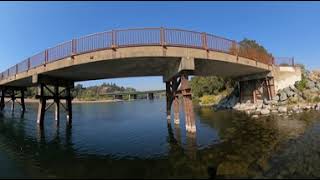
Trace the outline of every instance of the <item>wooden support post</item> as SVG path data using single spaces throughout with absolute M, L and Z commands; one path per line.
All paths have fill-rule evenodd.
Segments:
M 186 74 L 182 74 L 181 77 L 181 90 L 183 98 L 185 115 L 186 127 L 187 132 L 191 133 L 195 133 L 196 132 L 196 128 L 194 115 L 192 102 L 192 98 L 191 89 L 188 81 L 188 77 Z
M 66 106 L 67 110 L 66 108 L 67 112 L 67 121 L 68 125 L 71 125 L 72 123 L 72 100 L 71 93 L 71 89 L 70 87 L 66 87 L 66 96 L 67 96 L 66 100 L 66 104 L 67 108 Z
M 25 101 L 24 100 L 25 96 L 24 89 L 22 89 L 21 92 L 21 109 L 22 113 L 24 113 L 26 109 L 25 106 Z
M 54 96 L 55 112 L 55 120 L 58 124 L 59 123 L 60 117 L 60 106 L 59 91 L 59 87 L 60 86 L 56 85 L 54 87 Z
M 11 102 L 12 100 L 11 108 L 11 112 L 14 113 L 15 105 L 15 98 L 16 100 L 15 95 L 15 91 L 13 88 L 11 91 Z
M 5 107 L 5 99 L 6 89 L 4 88 L 0 91 L 2 91 L 0 105 L 1 112 Z
M 179 98 L 177 94 L 174 96 L 174 102 L 173 100 L 174 108 L 174 122 L 175 124 L 179 124 L 180 123 L 179 112 Z
M 43 126 L 44 119 L 45 115 L 46 107 L 46 100 L 44 96 L 44 83 L 43 85 L 42 83 L 38 85 L 38 89 L 39 103 L 38 108 L 37 123 L 39 126 Z
M 242 83 L 243 82 L 239 81 L 239 103 L 242 103 L 243 90 L 242 89 Z
M 171 86 L 170 82 L 166 82 L 166 109 L 167 119 L 167 123 L 170 124 L 171 122 L 171 101 L 172 97 L 171 90 Z
M 252 92 L 253 94 L 253 103 L 256 103 L 256 92 L 257 86 L 256 85 L 256 81 L 252 84 L 254 84 L 254 88 Z

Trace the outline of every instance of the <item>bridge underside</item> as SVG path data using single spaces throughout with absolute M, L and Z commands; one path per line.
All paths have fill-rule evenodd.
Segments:
M 67 80 L 74 82 L 102 79 L 120 78 L 129 77 L 161 76 L 166 76 L 168 70 L 172 69 L 178 72 L 179 65 L 181 64 L 181 58 L 167 57 L 144 57 L 140 58 L 121 59 L 101 61 L 72 66 L 42 73 L 39 75 L 44 75 L 53 78 Z M 213 75 L 223 77 L 229 77 L 234 78 L 268 72 L 266 70 L 250 66 L 226 62 L 202 59 L 194 59 L 194 70 L 189 71 L 189 75 L 204 76 L 211 76 Z M 5 86 L 25 87 L 37 85 L 32 82 L 32 76 L 28 76 L 26 77 L 8 82 Z

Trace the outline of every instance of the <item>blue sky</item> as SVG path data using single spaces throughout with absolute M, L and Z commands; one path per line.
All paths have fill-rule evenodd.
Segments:
M 215 34 L 239 41 L 245 37 L 256 40 L 276 56 L 294 56 L 296 61 L 303 63 L 310 69 L 320 68 L 320 2 L 11 2 L 0 2 L 0 70 L 2 71 L 30 56 L 45 49 L 61 42 L 92 33 L 114 29 L 140 27 L 161 27 L 180 28 Z M 112 82 L 124 86 L 130 86 L 139 90 L 164 89 L 162 77 L 149 77 L 147 78 L 129 78 L 113 79 L 85 82 L 85 85 L 101 84 L 103 82 Z

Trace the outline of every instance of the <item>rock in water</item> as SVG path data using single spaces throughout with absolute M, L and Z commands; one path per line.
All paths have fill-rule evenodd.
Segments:
M 270 110 L 268 109 L 263 109 L 260 111 L 261 115 L 266 115 L 270 113 Z
M 278 106 L 278 111 L 281 113 L 286 113 L 287 111 L 287 107 L 285 106 L 280 106 L 279 108 Z
M 297 106 L 293 106 L 292 109 L 293 112 L 298 112 L 299 111 L 299 107 Z

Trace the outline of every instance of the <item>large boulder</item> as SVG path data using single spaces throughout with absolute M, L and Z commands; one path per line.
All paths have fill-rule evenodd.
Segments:
M 291 91 L 296 92 L 299 90 L 293 85 L 290 85 L 289 87 Z
M 293 91 L 289 91 L 287 94 L 288 97 L 291 97 L 295 95 L 296 93 Z
M 312 80 L 307 80 L 306 87 L 306 88 L 311 89 L 315 88 L 315 82 L 311 81 Z
M 260 114 L 262 115 L 266 115 L 270 113 L 270 110 L 268 109 L 261 109 Z
M 283 92 L 287 94 L 287 95 L 291 93 L 291 89 L 288 87 L 287 87 L 283 89 Z
M 319 89 L 315 87 L 309 90 L 314 93 L 319 91 Z
M 320 89 L 320 82 L 316 82 L 316 88 L 319 89 Z
M 265 97 L 263 100 L 263 104 L 267 105 L 272 104 L 272 101 L 271 100 L 267 100 Z
M 282 101 L 288 100 L 286 99 L 288 98 L 286 93 L 282 91 L 281 93 L 280 91 L 280 96 L 279 100 Z
M 273 97 L 273 101 L 279 102 L 278 101 L 280 100 L 280 96 L 278 95 L 277 95 Z
M 229 99 L 228 103 L 229 107 L 227 108 L 233 108 L 231 107 L 235 106 L 238 100 L 239 99 L 235 96 L 233 96 Z
M 286 113 L 287 111 L 287 107 L 285 106 L 280 106 L 279 108 L 278 106 L 278 111 L 281 113 Z
M 297 113 L 299 110 L 299 106 L 295 105 L 297 106 L 294 106 L 292 107 L 292 111 Z

